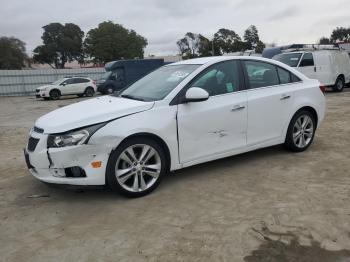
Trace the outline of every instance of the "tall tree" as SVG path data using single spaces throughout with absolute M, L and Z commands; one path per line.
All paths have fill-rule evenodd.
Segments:
M 183 38 L 177 41 L 177 44 L 179 48 L 181 54 L 185 59 L 192 58 L 200 56 L 206 56 L 210 55 L 210 46 L 211 44 L 209 40 L 200 34 L 196 34 L 191 32 L 188 32 Z
M 246 49 L 251 49 L 255 48 L 259 41 L 260 41 L 258 31 L 255 25 L 250 25 L 246 30 L 244 34 L 244 39 L 246 43 Z
M 129 30 L 118 24 L 115 24 L 111 21 L 107 21 L 99 24 L 97 28 L 91 29 L 87 34 L 84 44 L 86 54 L 91 58 L 94 63 L 103 64 L 114 60 L 123 59 L 121 58 L 132 59 L 137 57 L 142 59 L 144 55 L 144 49 L 148 44 L 146 39 L 142 36 L 138 34 L 133 30 Z
M 75 60 L 82 63 L 83 57 L 83 41 L 84 33 L 79 26 L 72 23 L 67 23 L 63 25 L 59 23 L 51 23 L 43 27 L 44 31 L 42 36 L 43 44 L 39 46 L 34 49 L 34 55 L 33 59 L 37 62 L 42 64 L 46 63 L 55 68 L 63 68 L 67 62 L 71 62 Z
M 350 28 L 338 27 L 335 29 L 334 29 L 331 35 L 331 42 L 334 43 L 338 41 L 349 41 L 350 39 Z
M 326 45 L 331 44 L 331 40 L 330 39 L 326 37 L 322 37 L 319 41 L 318 43 L 322 45 Z
M 213 41 L 214 41 L 215 53 L 217 55 L 221 55 L 225 53 L 230 53 L 234 52 L 241 51 L 243 47 L 241 38 L 235 31 L 223 28 L 220 28 L 217 33 L 215 33 Z
M 25 62 L 27 59 L 26 51 L 25 47 L 25 43 L 18 39 L 13 37 L 0 37 L 0 69 L 8 70 L 11 69 L 21 69 L 25 66 Z
M 257 44 L 256 43 L 255 51 L 256 53 L 261 54 L 262 54 L 264 49 L 265 49 L 266 45 L 261 41 L 259 40 Z

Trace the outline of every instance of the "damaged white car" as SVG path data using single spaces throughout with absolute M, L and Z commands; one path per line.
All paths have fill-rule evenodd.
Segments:
M 184 61 L 164 66 L 146 76 L 133 84 L 118 95 L 105 96 L 73 104 L 54 111 L 38 119 L 30 133 L 29 141 L 25 151 L 25 158 L 31 174 L 43 182 L 59 184 L 80 185 L 107 185 L 126 196 L 137 197 L 148 194 L 158 186 L 162 178 L 167 172 L 209 161 L 277 144 L 284 144 L 289 149 L 296 152 L 304 151 L 311 145 L 317 128 L 323 120 L 325 112 L 325 99 L 318 81 L 309 79 L 297 71 L 280 62 L 254 57 L 212 57 Z

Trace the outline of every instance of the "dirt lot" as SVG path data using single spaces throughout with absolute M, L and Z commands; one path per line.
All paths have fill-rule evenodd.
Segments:
M 26 143 L 28 130 L 39 116 L 57 107 L 77 102 L 82 99 L 66 99 L 59 101 L 38 101 L 30 97 L 14 98 L 0 98 L 0 260 L 5 261 L 333 261 L 350 261 L 350 190 L 350 94 L 349 90 L 341 94 L 327 93 L 328 111 L 325 121 L 318 131 L 313 146 L 306 152 L 299 154 L 289 153 L 279 146 L 224 159 L 179 171 L 165 178 L 159 188 L 152 195 L 138 199 L 125 199 L 105 189 L 92 189 L 80 191 L 48 187 L 30 176 L 25 167 L 22 150 Z M 37 198 L 27 198 L 34 195 L 41 196 Z

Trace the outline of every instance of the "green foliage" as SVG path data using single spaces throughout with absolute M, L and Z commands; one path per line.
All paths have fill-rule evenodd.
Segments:
M 329 38 L 323 37 L 319 40 L 319 44 L 324 45 L 326 45 L 331 44 L 331 40 Z
M 191 32 L 188 32 L 183 38 L 177 41 L 177 44 L 179 48 L 181 54 L 184 59 L 188 59 L 198 57 L 209 56 L 211 53 L 211 42 L 206 38 L 200 34 L 196 34 Z
M 25 43 L 18 39 L 13 37 L 0 37 L 0 69 L 6 70 L 17 69 L 21 69 L 25 66 L 24 62 L 28 59 L 27 58 L 25 47 Z
M 218 31 L 214 36 L 214 49 L 215 55 L 221 55 L 225 53 L 231 53 L 241 51 L 245 48 L 244 47 L 242 41 L 239 35 L 235 33 L 235 31 L 223 28 L 222 28 L 218 30 Z
M 334 43 L 338 41 L 349 41 L 350 39 L 350 28 L 338 27 L 335 29 L 334 29 L 331 35 L 331 42 Z
M 123 59 L 132 59 L 136 57 L 143 58 L 144 54 L 144 49 L 148 44 L 146 39 L 140 35 L 139 35 L 133 30 L 129 30 L 118 24 L 115 24 L 111 21 L 106 21 L 99 24 L 97 28 L 91 29 L 87 34 L 84 44 L 86 54 L 91 58 L 94 63 L 103 64 L 114 60 Z
M 257 44 L 256 43 L 255 51 L 256 53 L 261 54 L 262 54 L 262 53 L 266 46 L 265 45 L 262 41 L 259 40 Z
M 67 62 L 71 62 L 75 60 L 81 62 L 83 61 L 83 41 L 84 33 L 79 26 L 71 23 L 67 23 L 63 25 L 59 23 L 51 23 L 43 27 L 44 31 L 42 36 L 43 44 L 39 46 L 34 49 L 34 55 L 33 59 L 37 62 L 42 64 L 46 63 L 53 67 L 58 68 L 63 68 Z
M 258 31 L 256 27 L 257 26 L 251 25 L 246 30 L 244 34 L 244 39 L 246 43 L 246 49 L 250 49 L 250 50 L 255 48 L 260 40 L 259 37 Z

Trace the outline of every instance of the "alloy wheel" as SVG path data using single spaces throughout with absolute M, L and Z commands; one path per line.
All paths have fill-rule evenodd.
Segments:
M 296 121 L 293 128 L 293 141 L 295 145 L 299 148 L 304 148 L 304 147 L 308 146 L 312 139 L 314 132 L 314 125 L 312 119 L 307 115 L 301 115 Z
M 118 183 L 126 190 L 130 192 L 142 192 L 150 188 L 158 179 L 160 175 L 161 169 L 161 159 L 158 152 L 152 147 L 148 145 L 144 144 L 138 144 L 127 147 L 120 155 L 117 160 L 115 168 L 115 175 Z

